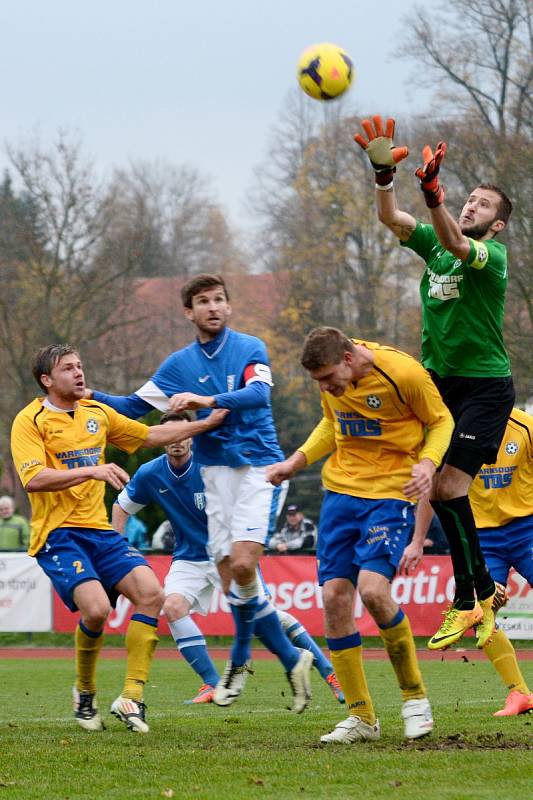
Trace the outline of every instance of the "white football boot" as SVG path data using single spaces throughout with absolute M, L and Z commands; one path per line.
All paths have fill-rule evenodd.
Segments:
M 432 732 L 434 725 L 431 708 L 427 698 L 421 698 L 404 702 L 402 708 L 402 715 L 404 722 L 404 734 L 406 739 L 416 739 L 427 735 Z
M 338 724 L 331 733 L 323 736 L 319 739 L 323 743 L 330 743 L 349 744 L 362 741 L 378 740 L 380 737 L 380 725 L 378 720 L 372 725 L 365 722 L 355 715 L 350 715 L 349 717 Z

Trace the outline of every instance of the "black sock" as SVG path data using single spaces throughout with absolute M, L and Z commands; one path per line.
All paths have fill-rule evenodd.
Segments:
M 460 610 L 469 610 L 474 608 L 476 599 L 475 590 L 475 576 L 478 570 L 480 577 L 482 566 L 478 556 L 481 556 L 482 564 L 486 567 L 478 542 L 476 528 L 468 496 L 465 496 L 444 501 L 432 501 L 431 503 L 442 525 L 449 544 L 456 585 L 455 595 L 453 605 Z
M 485 559 L 480 546 L 478 537 L 476 532 L 476 539 L 473 547 L 474 561 L 474 584 L 478 600 L 485 600 L 494 594 L 496 587 L 493 579 L 486 564 Z

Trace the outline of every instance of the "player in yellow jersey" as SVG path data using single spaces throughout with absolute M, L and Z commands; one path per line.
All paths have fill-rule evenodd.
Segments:
M 320 516 L 317 551 L 319 581 L 323 588 L 326 634 L 332 662 L 351 714 L 320 741 L 344 743 L 379 739 L 380 730 L 366 682 L 362 660 L 361 636 L 356 630 L 353 611 L 356 588 L 378 626 L 401 689 L 406 739 L 416 739 L 429 733 L 434 725 L 418 662 L 408 619 L 391 597 L 390 583 L 412 530 L 415 498 L 429 494 L 434 475 L 448 446 L 454 423 L 427 371 L 409 355 L 389 347 L 351 339 L 335 328 L 323 327 L 311 331 L 305 341 L 301 363 L 320 387 L 323 417 L 304 444 L 287 459 L 268 468 L 266 477 L 276 485 L 329 453 L 322 475 L 325 492 Z
M 67 345 L 48 345 L 35 354 L 33 374 L 44 393 L 19 412 L 13 423 L 11 441 L 13 460 L 32 507 L 31 537 L 28 552 L 35 557 L 63 601 L 71 610 L 80 612 L 80 620 L 75 633 L 76 657 L 76 681 L 74 689 L 75 718 L 82 728 L 92 731 L 103 730 L 103 723 L 97 708 L 95 674 L 105 621 L 117 596 L 123 593 L 136 608 L 126 634 L 127 662 L 125 683 L 121 694 L 112 704 L 110 711 L 134 731 L 147 733 L 143 691 L 157 639 L 156 627 L 164 596 L 157 579 L 141 554 L 109 525 L 104 504 L 105 483 L 121 491 L 130 477 L 117 464 L 105 463 L 105 447 L 108 442 L 130 453 L 141 447 L 155 447 L 188 438 L 219 425 L 227 412 L 219 409 L 202 421 L 169 423 L 150 427 L 122 416 L 102 403 L 83 399 L 86 389 L 83 369 L 78 351 Z
M 484 465 L 472 483 L 469 495 L 478 531 L 479 541 L 491 575 L 497 583 L 505 586 L 511 566 L 533 586 L 533 417 L 515 407 L 511 413 L 495 464 Z M 529 690 L 518 666 L 515 651 L 502 628 L 497 628 L 490 643 L 483 648 L 505 684 L 510 690 L 504 708 L 496 712 L 494 716 L 510 716 L 533 710 L 533 695 Z
M 511 566 L 533 586 L 533 417 L 521 410 L 513 408 L 494 464 L 483 465 L 473 482 L 469 494 L 481 548 L 498 590 L 493 608 L 495 613 L 506 601 L 506 584 Z M 533 710 L 533 697 L 519 667 L 514 649 L 503 629 L 497 627 L 490 640 L 483 649 L 509 691 L 504 707 L 493 716 L 513 716 Z M 416 567 L 423 555 L 423 543 L 434 512 L 425 498 L 419 505 L 413 539 L 404 552 L 399 567 L 400 571 Z

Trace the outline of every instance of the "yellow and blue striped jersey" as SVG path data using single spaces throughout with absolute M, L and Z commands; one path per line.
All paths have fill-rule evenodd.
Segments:
M 11 447 L 14 464 L 24 487 L 44 468 L 63 470 L 105 463 L 105 446 L 110 443 L 129 453 L 138 449 L 146 440 L 149 429 L 145 424 L 126 418 L 110 408 L 93 400 L 80 400 L 73 412 L 51 409 L 43 404 L 43 398 L 37 398 L 18 413 L 12 426 Z M 105 481 L 89 480 L 76 486 L 58 491 L 29 492 L 32 513 L 30 545 L 28 551 L 31 556 L 37 553 L 46 541 L 49 533 L 59 527 L 73 527 L 111 529 L 104 504 Z
M 483 466 L 472 483 L 469 495 L 477 527 L 482 528 L 501 527 L 516 518 L 533 515 L 533 417 L 525 412 L 514 408 L 511 413 L 495 464 Z
M 438 467 L 448 447 L 453 429 L 453 420 L 430 376 L 420 363 L 406 353 L 376 343 L 353 340 L 355 345 L 363 345 L 372 351 L 375 359 L 371 372 L 348 387 L 340 398 L 324 391 L 321 396 L 323 415 L 322 419 L 299 450 L 305 455 L 308 463 L 312 463 L 327 454 L 331 453 L 322 470 L 324 487 L 335 492 L 371 499 L 386 498 L 407 499 L 403 493 L 403 485 L 410 480 L 412 467 L 423 458 L 428 458 Z

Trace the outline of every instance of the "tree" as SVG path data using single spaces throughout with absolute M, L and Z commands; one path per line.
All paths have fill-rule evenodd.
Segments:
M 113 224 L 108 243 L 110 249 L 127 243 L 137 262 L 137 274 L 146 277 L 178 276 L 184 279 L 201 272 L 226 272 L 243 268 L 243 256 L 238 247 L 235 234 L 231 229 L 224 213 L 212 195 L 208 180 L 191 166 L 177 166 L 160 162 L 136 162 L 127 170 L 115 171 L 113 186 L 117 199 Z
M 174 319 L 182 317 L 178 294 L 171 296 L 166 320 L 142 303 L 143 287 L 153 275 L 176 275 L 184 278 L 199 271 L 239 272 L 245 270 L 245 258 L 221 208 L 208 196 L 207 183 L 193 168 L 134 164 L 129 172 L 117 172 L 110 182 L 99 181 L 78 140 L 62 131 L 48 150 L 37 141 L 7 147 L 11 168 L 0 187 L 0 268 L 3 282 L 0 297 L 0 334 L 5 345 L 0 355 L 0 367 L 6 383 L 0 399 L 0 429 L 7 444 L 10 424 L 17 411 L 36 393 L 29 362 L 40 345 L 66 341 L 80 348 L 88 379 L 111 391 L 128 392 L 137 386 L 139 373 L 145 377 L 167 352 L 183 342 L 175 342 L 172 334 L 153 360 L 152 338 L 160 344 L 160 328 L 183 329 Z
M 9 207 L 0 244 L 0 262 L 3 289 L 0 299 L 0 329 L 4 344 L 2 369 L 8 380 L 9 391 L 2 396 L 1 406 L 4 415 L 12 416 L 14 397 L 18 406 L 34 393 L 29 365 L 31 354 L 44 343 L 96 338 L 108 323 L 112 301 L 112 290 L 116 272 L 111 265 L 95 266 L 95 255 L 109 222 L 112 195 L 96 182 L 90 164 L 84 160 L 79 143 L 60 133 L 52 149 L 45 152 L 37 142 L 28 147 L 7 148 L 15 179 L 21 188 L 17 196 L 12 193 L 10 178 L 4 182 L 3 205 Z
M 512 360 L 518 401 L 523 402 L 533 394 L 533 378 L 529 365 L 533 339 L 533 261 L 530 247 L 533 206 L 533 6 L 530 0 L 448 0 L 432 6 L 431 13 L 419 6 L 406 20 L 401 54 L 408 59 L 416 58 L 416 80 L 434 85 L 437 110 L 418 124 L 424 136 L 445 139 L 450 144 L 446 159 L 446 180 L 463 193 L 470 191 L 477 182 L 487 180 L 503 188 L 513 201 L 514 209 L 510 225 L 503 238 L 509 246 L 510 278 L 507 308 L 507 341 Z

